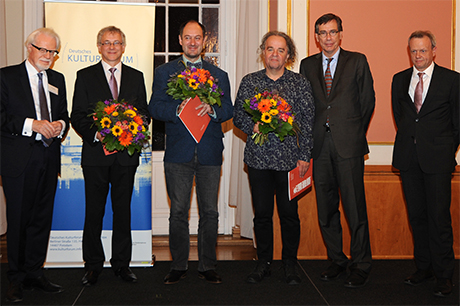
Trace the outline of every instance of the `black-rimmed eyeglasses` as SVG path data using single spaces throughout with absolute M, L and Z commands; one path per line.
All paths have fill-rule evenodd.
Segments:
M 41 54 L 45 54 L 48 53 L 53 56 L 56 56 L 59 52 L 56 50 L 47 50 L 49 49 L 39 47 L 33 44 L 31 44 L 32 46 L 38 50 Z

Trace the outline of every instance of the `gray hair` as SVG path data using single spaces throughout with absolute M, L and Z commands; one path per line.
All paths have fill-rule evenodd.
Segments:
M 27 38 L 25 42 L 25 46 L 26 48 L 30 45 L 35 43 L 36 39 L 39 34 L 43 34 L 48 36 L 54 38 L 56 42 L 56 49 L 59 50 L 60 46 L 60 39 L 57 33 L 51 28 L 39 28 L 32 32 Z
M 97 35 L 97 43 L 99 46 L 102 42 L 102 36 L 107 32 L 113 33 L 117 33 L 121 35 L 122 39 L 122 43 L 125 47 L 126 45 L 126 37 L 122 30 L 114 26 L 107 26 L 100 30 Z

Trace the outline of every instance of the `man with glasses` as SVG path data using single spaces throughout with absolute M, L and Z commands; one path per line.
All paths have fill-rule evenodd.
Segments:
M 28 59 L 18 65 L 6 67 L 0 70 L 1 108 L 1 174 L 7 206 L 7 219 L 8 225 L 7 236 L 9 269 L 7 273 L 10 284 L 6 296 L 8 302 L 18 302 L 23 300 L 23 289 L 32 289 L 36 288 L 49 293 L 58 293 L 64 291 L 61 286 L 51 283 L 44 275 L 42 267 L 45 261 L 51 227 L 54 201 L 60 167 L 60 144 L 69 126 L 64 75 L 48 68 L 53 64 L 60 45 L 60 38 L 52 29 L 40 28 L 30 34 L 25 43 L 28 54 Z
M 350 272 L 345 281 L 345 286 L 351 288 L 365 286 L 371 267 L 371 252 L 363 176 L 364 172 L 364 156 L 369 152 L 366 134 L 375 104 L 375 95 L 373 87 L 373 80 L 366 57 L 362 54 L 341 49 L 340 44 L 343 35 L 342 21 L 340 17 L 330 13 L 322 16 L 315 22 L 315 38 L 323 51 L 301 61 L 300 71 L 311 83 L 315 102 L 316 116 L 313 134 L 314 144 L 312 153 L 313 161 L 313 173 L 317 202 L 318 216 L 323 238 L 326 244 L 328 257 L 332 262 L 328 269 L 320 275 L 323 281 L 329 281 L 336 278 L 349 267 Z M 351 233 L 351 263 L 342 250 L 342 229 L 339 209 L 340 195 Z
M 129 267 L 132 250 L 131 225 L 131 212 L 130 208 L 135 174 L 139 163 L 139 152 L 129 156 L 127 150 L 107 152 L 102 143 L 103 137 L 94 124 L 94 120 L 90 115 L 94 110 L 97 102 L 114 99 L 120 101 L 124 100 L 135 107 L 142 114 L 149 118 L 146 99 L 146 92 L 143 73 L 120 62 L 126 46 L 126 39 L 124 34 L 120 29 L 110 25 L 100 30 L 97 36 L 98 50 L 102 57 L 100 62 L 77 72 L 71 117 L 72 126 L 83 139 L 82 154 L 81 162 L 85 184 L 85 198 L 86 202 L 85 221 L 83 236 L 83 256 L 86 272 L 81 281 L 83 285 L 90 286 L 96 283 L 99 275 L 102 271 L 105 259 L 101 238 L 102 224 L 109 187 L 111 188 L 111 194 L 113 217 L 112 240 L 112 255 L 110 262 L 115 275 L 127 282 L 137 282 L 137 277 Z

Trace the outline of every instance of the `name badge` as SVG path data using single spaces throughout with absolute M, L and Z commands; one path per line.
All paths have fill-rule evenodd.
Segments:
M 48 89 L 50 93 L 52 93 L 56 95 L 58 95 L 58 88 L 50 84 L 48 84 Z

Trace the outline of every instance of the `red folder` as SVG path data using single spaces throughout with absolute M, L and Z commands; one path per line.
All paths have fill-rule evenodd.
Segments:
M 197 95 L 195 98 L 189 98 L 179 114 L 179 117 L 196 142 L 199 143 L 211 119 L 208 114 L 202 117 L 197 115 L 201 109 L 196 109 L 200 104 L 201 106 L 201 101 Z
M 312 185 L 312 165 L 313 161 L 311 158 L 310 163 L 310 165 L 305 175 L 301 178 L 299 174 L 299 167 L 297 167 L 289 172 L 288 175 L 288 179 L 289 191 L 288 189 L 289 200 L 293 199 L 304 191 Z

